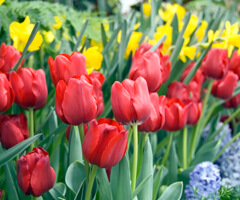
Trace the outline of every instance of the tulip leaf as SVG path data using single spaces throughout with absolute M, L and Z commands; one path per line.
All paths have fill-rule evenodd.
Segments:
M 130 182 L 130 172 L 129 163 L 127 157 L 127 153 L 123 158 L 119 163 L 119 164 L 113 167 L 112 168 L 111 172 L 110 183 L 112 191 L 113 199 L 116 200 L 132 200 L 132 196 Z
M 7 162 L 15 157 L 20 154 L 41 136 L 41 134 L 38 134 L 34 136 L 29 138 L 18 144 L 5 151 L 0 153 L 0 167 L 7 163 Z
M 158 200 L 180 200 L 181 196 L 182 196 L 183 184 L 182 182 L 176 182 L 172 184 L 168 187 L 167 188 L 163 193 Z
M 152 199 L 154 200 L 156 199 L 159 188 L 163 179 L 167 174 L 168 173 L 168 169 L 166 167 L 162 166 L 161 165 L 159 170 L 158 168 L 158 171 L 154 178 L 153 183 L 153 195 Z
M 142 180 L 142 182 L 138 184 L 137 188 L 135 190 L 132 195 L 133 199 L 136 195 L 138 195 L 140 191 L 144 188 L 149 179 L 152 178 L 152 175 L 148 175 L 150 176 L 144 178 L 144 180 Z
M 154 51 L 165 41 L 167 37 L 165 33 L 157 42 L 153 47 L 151 47 L 149 51 Z
M 69 142 L 69 164 L 70 164 L 78 160 L 78 161 L 83 162 L 82 151 L 82 146 L 81 144 L 79 131 L 77 126 L 73 126 L 71 129 L 70 137 Z
M 66 185 L 74 192 L 77 193 L 79 189 L 79 188 L 85 179 L 86 178 L 86 174 L 84 165 L 80 162 L 79 161 L 75 161 L 68 167 L 65 178 Z
M 107 38 L 105 30 L 103 25 L 101 22 L 101 33 L 103 46 L 105 47 L 105 46 L 107 42 Z
M 88 24 L 88 20 L 86 20 L 82 27 L 79 35 L 76 42 L 75 47 L 74 45 L 73 51 L 77 51 L 79 47 L 83 36 Z
M 112 194 L 112 193 L 109 181 L 108 180 L 107 173 L 106 175 L 106 170 L 104 169 L 99 168 L 96 175 L 97 182 L 99 194 L 100 195 L 100 199 L 111 200 L 113 199 Z
M 80 200 L 84 199 L 84 185 L 86 181 L 86 179 L 84 179 L 84 180 L 80 185 L 75 197 L 74 200 Z
M 169 164 L 168 171 L 169 169 L 168 176 L 168 184 L 170 184 L 176 181 L 177 180 L 178 168 L 178 159 L 176 151 L 176 143 L 173 141 L 171 145 L 169 159 Z
M 148 178 L 148 179 L 142 187 L 142 188 L 139 194 L 138 195 L 138 199 L 141 200 L 148 199 L 152 199 L 153 187 L 153 157 L 151 145 L 149 139 L 148 139 L 144 147 L 144 151 L 143 155 L 142 166 L 139 176 L 137 180 L 138 185 L 140 185 L 140 182 L 142 182 Z
M 178 34 L 179 34 L 178 29 L 179 29 L 178 26 L 179 28 L 178 23 L 178 19 L 176 14 L 175 12 L 174 17 L 171 24 L 172 28 L 172 44 L 174 45 L 176 43 Z
M 51 200 L 62 199 L 60 198 L 64 199 L 65 198 L 66 188 L 65 184 L 61 183 L 56 183 L 53 188 L 48 191 L 42 195 L 43 199 L 46 200 Z

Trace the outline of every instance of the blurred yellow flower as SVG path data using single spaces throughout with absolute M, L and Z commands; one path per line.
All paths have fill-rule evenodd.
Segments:
M 183 18 L 185 14 L 185 8 L 180 5 L 175 3 L 176 4 L 171 4 L 167 3 L 165 11 L 164 11 L 161 9 L 159 10 L 159 14 L 162 19 L 166 22 L 171 22 L 174 16 L 174 14 L 176 14 L 178 19 L 178 21 L 182 21 Z
M 204 20 L 203 21 L 202 19 L 201 24 L 197 30 L 196 33 L 197 41 L 199 42 L 204 38 L 206 30 L 208 26 L 208 22 Z
M 10 31 L 10 36 L 13 41 L 13 46 L 18 50 L 21 52 L 22 52 L 29 38 L 34 27 L 34 24 L 30 24 L 30 19 L 28 15 L 22 23 L 16 22 L 12 22 L 9 27 Z M 37 33 L 31 44 L 28 49 L 30 51 L 35 51 L 39 49 L 43 41 L 43 39 L 40 33 L 38 31 Z
M 0 5 L 4 3 L 6 1 L 4 0 L 0 0 Z
M 51 30 L 47 31 L 42 31 L 42 35 L 43 35 L 45 41 L 49 44 L 55 39 L 55 37 Z
M 149 3 L 144 3 L 143 6 L 143 14 L 147 17 L 149 17 L 151 14 L 151 4 Z
M 182 62 L 186 62 L 187 60 L 187 58 L 185 57 L 187 57 L 192 60 L 194 58 L 197 48 L 196 46 L 187 46 L 190 40 L 190 38 L 186 38 L 184 41 L 184 42 L 183 46 L 179 55 L 179 59 L 180 58 Z
M 98 51 L 101 52 L 102 52 L 103 48 L 103 46 L 102 42 L 98 42 L 92 39 L 91 38 L 90 45 L 92 47 L 96 46 L 95 47 L 97 46 L 98 47 Z
M 86 50 L 86 49 L 83 50 L 83 54 L 86 58 L 87 73 L 89 74 L 90 73 L 95 69 L 95 70 L 99 70 L 101 68 L 103 57 L 101 53 L 99 51 L 97 46 L 93 46 L 95 47 L 91 47 Z
M 59 17 L 58 16 L 54 16 L 55 22 L 55 24 L 53 24 L 53 28 L 56 29 L 60 29 L 62 27 L 62 23 Z
M 198 17 L 195 15 L 191 15 L 189 22 L 185 31 L 183 37 L 186 38 L 190 37 L 191 35 L 197 27 L 198 21 Z

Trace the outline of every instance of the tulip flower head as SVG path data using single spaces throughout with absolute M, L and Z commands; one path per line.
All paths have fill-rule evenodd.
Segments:
M 238 106 L 240 103 L 240 93 L 238 94 L 225 102 L 223 105 L 224 107 L 229 108 L 234 108 L 238 107 Z
M 233 71 L 235 73 L 239 76 L 237 77 L 240 78 L 240 54 L 239 56 L 238 51 L 235 51 L 232 56 L 230 60 L 229 70 Z
M 22 155 L 17 161 L 17 181 L 20 188 L 23 192 L 24 194 L 28 195 L 30 194 L 37 197 L 40 196 L 49 190 L 54 186 L 55 178 L 55 173 L 53 169 L 50 165 L 50 163 L 48 153 L 43 148 L 39 147 L 35 147 L 33 150 L 25 155 Z
M 27 119 L 25 115 L 25 114 L 22 113 L 18 115 L 8 115 L 4 113 L 0 115 L 0 141 L 3 147 L 7 149 L 12 147 L 17 144 L 23 141 L 29 137 L 29 132 L 27 124 Z
M 123 125 L 111 119 L 106 119 L 102 118 L 97 121 L 95 120 L 92 121 L 84 139 L 83 146 L 83 154 L 87 161 L 100 167 L 101 168 L 110 168 L 118 163 L 122 159 L 126 152 L 127 146 L 127 140 L 128 132 Z

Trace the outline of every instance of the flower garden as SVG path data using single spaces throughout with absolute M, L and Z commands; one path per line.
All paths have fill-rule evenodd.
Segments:
M 240 4 L 236 1 L 215 0 L 169 1 L 156 0 L 136 1 L 99 0 L 85 1 L 66 0 L 62 1 L 20 1 L 0 0 L 0 200 L 130 200 L 234 200 L 240 199 L 240 80 L 240 39 L 239 22 Z

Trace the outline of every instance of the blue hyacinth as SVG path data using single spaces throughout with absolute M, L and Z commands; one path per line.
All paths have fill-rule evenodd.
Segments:
M 219 190 L 221 186 L 221 182 L 220 171 L 217 165 L 215 165 L 212 163 L 207 161 L 199 164 L 198 164 L 190 174 L 190 178 L 189 185 L 186 185 L 185 193 L 186 195 L 187 200 L 200 200 L 204 198 L 208 199 L 209 200 L 218 199 L 217 195 Z

